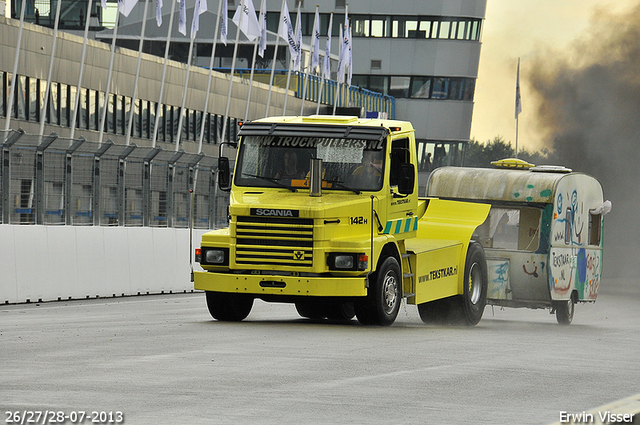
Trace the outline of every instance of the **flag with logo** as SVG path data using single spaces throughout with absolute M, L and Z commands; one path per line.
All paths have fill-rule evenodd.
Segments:
M 283 39 L 287 40 L 288 45 L 291 58 L 295 60 L 298 54 L 297 51 L 296 43 L 293 25 L 292 25 L 287 4 L 285 0 L 283 11 L 281 18 L 279 34 Z
M 186 7 L 185 0 L 179 0 L 180 9 L 179 10 L 179 21 L 178 30 L 181 34 L 186 36 Z
M 220 38 L 223 43 L 226 47 L 227 43 L 228 25 L 228 5 L 227 0 L 221 0 L 223 1 L 222 8 L 221 25 L 221 29 Z
M 319 19 L 319 13 L 317 5 L 316 7 L 314 22 L 312 33 L 312 43 L 311 66 L 311 70 L 315 70 L 319 63 L 320 40 Z
M 243 10 L 241 11 L 242 2 L 238 7 L 232 19 L 233 22 L 239 27 L 242 32 L 251 42 L 261 35 L 260 27 L 252 0 L 245 0 Z
M 344 78 L 345 69 L 348 63 L 349 57 L 349 24 L 347 12 L 345 12 L 345 20 L 344 25 L 340 27 L 341 47 L 339 56 L 338 67 L 338 81 L 342 83 L 345 81 Z
M 302 39 L 301 22 L 301 18 L 300 7 L 298 7 L 297 16 L 296 28 L 295 35 L 295 42 L 296 50 L 297 54 L 294 59 L 294 70 L 300 71 L 301 62 L 302 54 Z
M 194 39 L 199 29 L 199 21 L 200 15 L 207 11 L 207 0 L 196 0 L 193 17 L 191 31 L 191 38 Z
M 262 0 L 260 10 L 260 37 L 258 53 L 259 57 L 264 57 L 264 53 L 266 49 L 267 43 L 267 24 L 266 17 L 267 13 L 266 4 L 266 0 Z
M 118 0 L 118 9 L 121 14 L 123 14 L 127 18 L 134 7 L 137 3 L 138 0 Z

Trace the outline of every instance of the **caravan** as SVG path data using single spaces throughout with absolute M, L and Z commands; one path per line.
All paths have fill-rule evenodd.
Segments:
M 548 308 L 556 314 L 558 323 L 569 324 L 573 320 L 574 307 L 577 302 L 595 302 L 601 282 L 603 262 L 603 217 L 611 208 L 610 201 L 604 201 L 602 187 L 596 179 L 585 174 L 572 172 L 564 167 L 548 166 L 536 167 L 516 158 L 494 162 L 496 169 L 446 167 L 435 170 L 430 176 L 427 191 L 429 197 L 486 203 L 491 204 L 491 210 L 485 222 L 477 228 L 473 238 L 482 244 L 486 252 L 488 272 L 487 304 L 510 307 Z

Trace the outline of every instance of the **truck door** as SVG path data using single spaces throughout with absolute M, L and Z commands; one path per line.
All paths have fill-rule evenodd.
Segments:
M 407 233 L 406 237 L 413 237 L 410 232 L 414 232 L 417 226 L 417 218 L 416 214 L 417 202 L 417 193 L 413 193 L 415 190 L 415 167 L 412 158 L 414 154 L 410 148 L 410 140 L 408 137 L 392 140 L 390 155 L 389 180 L 391 192 L 388 217 L 384 233 L 399 234 Z M 410 185 L 414 190 L 400 190 L 399 186 L 403 186 L 401 180 L 407 178 L 407 174 L 408 168 L 413 168 L 413 181 Z M 402 192 L 412 192 L 410 193 L 400 193 Z

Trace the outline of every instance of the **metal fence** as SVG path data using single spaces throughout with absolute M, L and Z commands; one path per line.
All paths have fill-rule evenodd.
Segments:
M 179 151 L 164 151 L 159 148 L 117 145 L 110 141 L 100 144 L 80 138 L 74 140 L 58 137 L 53 133 L 47 136 L 28 135 L 21 131 L 0 132 L 0 140 L 2 148 L 0 167 L 0 223 L 9 224 L 179 227 L 188 228 L 192 216 L 194 228 L 209 229 L 227 226 L 228 193 L 217 190 L 215 182 L 216 158 Z

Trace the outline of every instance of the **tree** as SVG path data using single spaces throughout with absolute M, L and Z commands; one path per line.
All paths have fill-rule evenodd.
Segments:
M 465 166 L 471 167 L 490 168 L 492 161 L 514 157 L 514 150 L 510 143 L 505 142 L 502 136 L 496 136 L 493 140 L 489 140 L 484 144 L 472 139 L 467 146 L 465 157 Z M 518 153 L 518 158 L 536 165 L 548 164 L 553 157 L 552 153 L 548 149 L 544 148 L 537 152 L 529 152 L 522 148 Z

